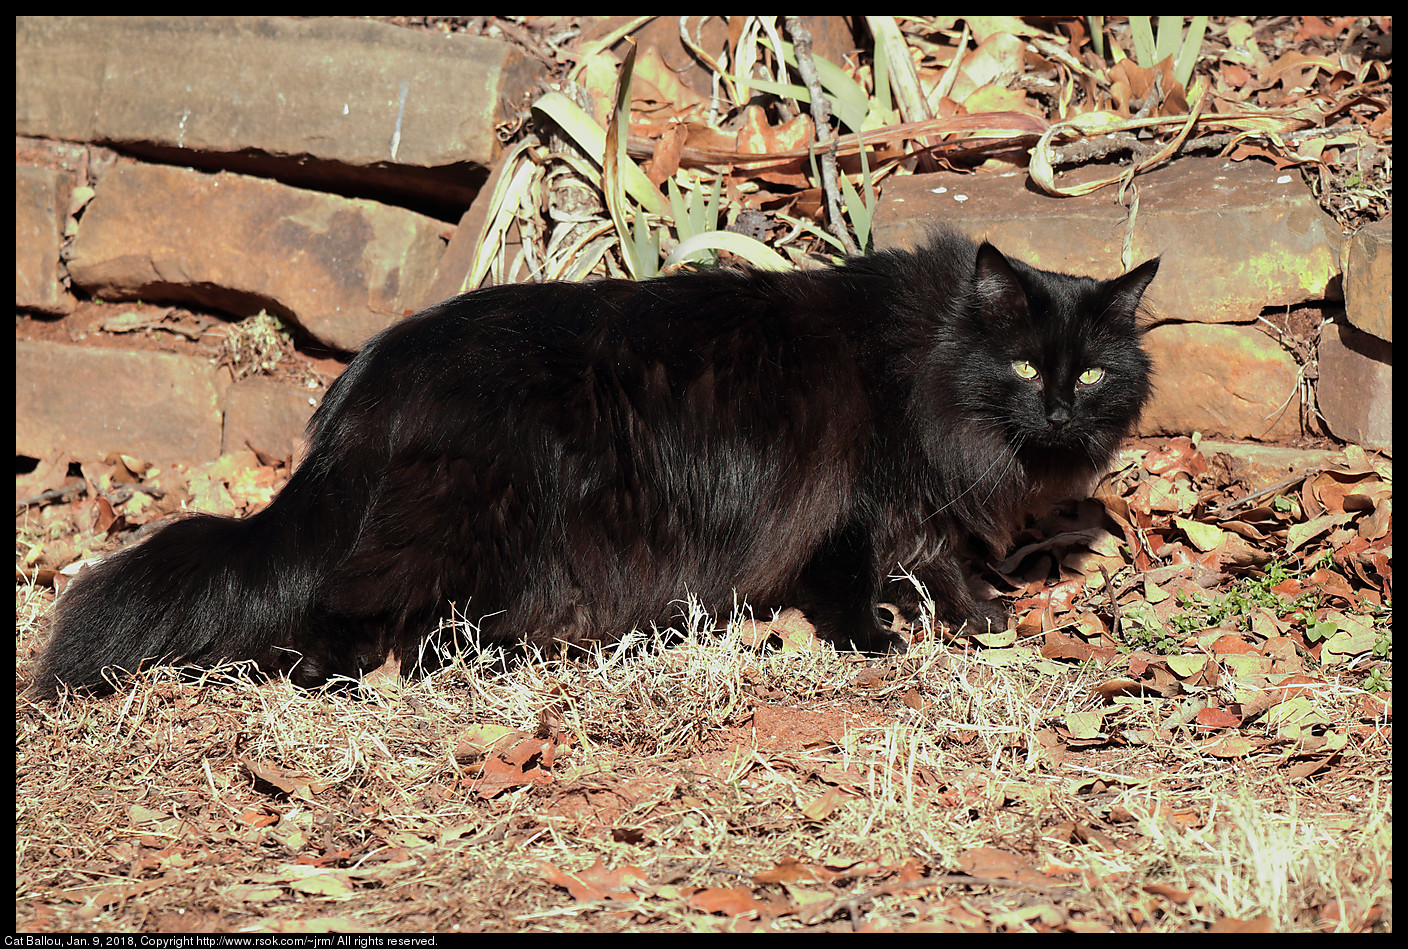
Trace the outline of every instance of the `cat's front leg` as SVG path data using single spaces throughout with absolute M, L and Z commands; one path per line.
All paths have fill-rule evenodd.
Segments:
M 818 547 L 800 575 L 794 600 L 820 636 L 841 649 L 853 648 L 862 652 L 881 653 L 903 650 L 904 641 L 882 623 L 877 611 L 882 573 L 868 532 L 860 526 L 841 529 Z
M 893 599 L 907 619 L 917 624 L 923 613 L 928 612 L 937 620 L 956 632 L 961 628 L 969 634 L 1005 629 L 1010 615 L 1000 600 L 982 600 L 975 597 L 958 558 L 945 551 L 926 564 L 912 568 L 899 578 L 891 580 L 889 591 Z

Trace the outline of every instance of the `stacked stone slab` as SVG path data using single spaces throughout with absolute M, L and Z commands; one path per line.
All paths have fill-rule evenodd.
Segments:
M 237 318 L 267 309 L 334 350 L 355 351 L 367 337 L 422 305 L 455 219 L 469 204 L 502 149 L 495 129 L 532 99 L 545 70 L 512 45 L 490 39 L 416 31 L 352 18 L 148 16 L 115 18 L 22 16 L 16 18 L 16 126 L 24 154 L 43 159 L 16 167 L 16 305 L 26 311 L 61 316 L 75 308 L 69 285 L 96 299 L 192 304 Z M 17 453 L 41 458 L 63 449 L 89 456 L 112 451 L 141 452 L 149 461 L 209 460 L 228 442 L 221 431 L 263 432 L 259 420 L 239 415 L 269 410 L 270 393 L 230 393 L 230 376 L 192 357 L 102 350 L 43 341 L 17 348 Z M 296 432 L 311 411 L 307 392 L 292 392 L 278 414 Z M 284 454 L 292 432 L 262 434 L 271 453 Z

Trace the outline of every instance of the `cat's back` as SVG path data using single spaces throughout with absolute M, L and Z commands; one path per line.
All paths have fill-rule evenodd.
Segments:
M 703 370 L 713 362 L 791 362 L 824 349 L 845 347 L 838 315 L 849 308 L 822 284 L 828 274 L 766 273 L 738 268 L 676 274 L 638 282 L 608 279 L 576 283 L 550 283 L 489 288 L 465 294 L 399 324 L 376 341 L 376 361 L 405 364 L 420 360 L 474 367 L 480 373 L 517 375 L 534 366 L 541 372 L 582 372 L 602 365 L 659 364 L 680 375 Z
M 334 386 L 318 415 L 324 419 L 343 403 L 354 413 L 394 417 L 396 430 L 440 441 L 447 415 L 478 431 L 513 424 L 527 430 L 595 425 L 609 405 L 628 406 L 642 418 L 703 417 L 750 430 L 765 430 L 790 413 L 808 427 L 827 410 L 812 403 L 823 396 L 816 383 L 824 379 L 827 401 L 847 400 L 860 409 L 868 402 L 852 336 L 842 326 L 862 319 L 835 269 L 794 274 L 722 269 L 672 275 L 640 282 L 620 280 L 512 285 L 476 290 L 444 302 L 397 324 L 373 339 Z

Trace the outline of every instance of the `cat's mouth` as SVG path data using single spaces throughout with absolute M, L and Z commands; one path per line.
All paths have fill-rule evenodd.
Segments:
M 1023 454 L 1040 453 L 1044 461 L 1051 463 L 1076 463 L 1088 460 L 1087 454 L 1088 444 L 1082 433 L 1067 425 L 1060 428 L 1050 426 L 1023 433 L 1020 439 L 1019 449 Z

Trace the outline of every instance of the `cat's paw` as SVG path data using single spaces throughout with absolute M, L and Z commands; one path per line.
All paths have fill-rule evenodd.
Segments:
M 974 635 L 1007 630 L 1011 616 L 1001 600 L 976 600 L 972 609 L 962 616 L 939 617 L 954 635 Z
M 873 631 L 868 631 L 866 635 L 852 638 L 848 643 L 849 647 L 864 655 L 877 656 L 891 655 L 905 652 L 910 645 L 902 635 L 884 627 L 878 627 Z
M 864 624 L 859 628 L 852 628 L 848 632 L 837 635 L 830 634 L 820 629 L 816 630 L 818 637 L 830 642 L 839 650 L 853 651 L 870 656 L 884 656 L 905 652 L 909 647 L 909 643 L 901 633 L 878 621 L 873 624 Z

